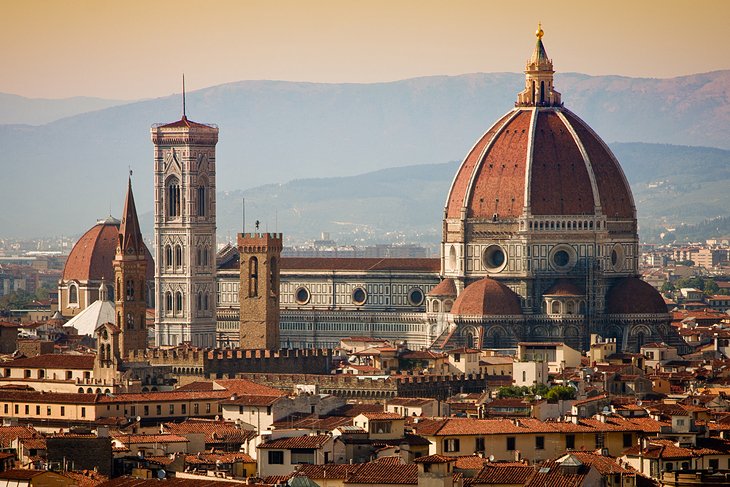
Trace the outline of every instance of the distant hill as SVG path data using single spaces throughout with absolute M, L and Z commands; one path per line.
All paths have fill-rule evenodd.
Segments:
M 521 74 L 499 73 L 427 77 L 388 83 L 360 84 L 324 84 L 271 81 L 244 81 L 201 90 L 188 94 L 188 115 L 196 121 L 217 123 L 221 128 L 217 162 L 219 192 L 233 192 L 276 182 L 287 191 L 296 191 L 287 181 L 326 177 L 347 177 L 384 169 L 459 160 L 497 117 L 510 109 L 524 79 Z M 4 183 L 0 198 L 0 236 L 78 234 L 109 212 L 120 214 L 128 168 L 133 168 L 136 199 L 141 213 L 152 206 L 152 147 L 148 130 L 152 123 L 175 120 L 179 115 L 179 97 L 166 97 L 121 105 L 69 117 L 39 126 L 0 125 L 0 162 Z M 663 80 L 560 74 L 555 81 L 567 106 L 586 120 L 606 141 L 665 143 L 730 147 L 730 70 Z M 447 169 L 445 179 L 433 183 L 433 196 L 425 202 L 418 193 L 411 196 L 409 210 L 381 217 L 406 222 L 432 219 L 428 204 L 441 205 L 452 174 Z M 350 197 L 358 192 L 340 193 L 332 185 L 316 188 L 317 192 L 341 196 L 341 200 L 321 200 L 324 209 L 334 201 L 343 212 L 340 227 L 368 209 L 361 207 L 374 196 L 364 195 L 359 204 Z M 673 214 L 696 222 L 716 214 L 718 202 L 697 201 L 691 210 L 675 200 Z M 638 147 L 621 158 L 629 173 L 634 160 L 648 176 L 662 168 L 661 156 L 651 165 L 642 159 L 643 154 Z M 646 205 L 660 213 L 664 204 L 647 186 Z M 374 185 L 385 191 L 390 183 L 396 194 L 381 194 L 395 205 L 401 185 L 386 181 Z M 707 173 L 701 163 L 725 152 L 704 151 L 693 176 Z M 716 182 L 707 181 L 705 190 L 712 190 Z M 405 168 L 406 175 L 422 169 Z M 425 193 L 430 183 L 420 181 Z M 278 227 L 283 228 L 283 208 Z M 219 207 L 222 216 L 229 210 Z M 222 219 L 220 229 L 227 232 Z
M 49 123 L 59 119 L 123 104 L 129 103 L 129 101 L 102 99 L 90 97 L 75 97 L 60 99 L 29 98 L 11 94 L 0 93 L 0 124 L 37 125 Z
M 322 231 L 330 232 L 335 240 L 345 243 L 374 243 L 389 241 L 430 243 L 439 242 L 445 199 L 459 163 L 453 162 L 443 164 L 421 165 L 387 169 L 350 177 L 296 180 L 283 184 L 270 184 L 247 190 L 221 193 L 218 200 L 218 233 L 223 237 L 241 230 L 242 201 L 245 197 L 247 229 L 251 230 L 256 219 L 261 220 L 261 230 L 285 231 L 291 242 L 315 238 Z M 638 209 L 641 239 L 655 241 L 665 229 L 662 224 L 675 221 L 700 221 L 702 214 L 725 215 L 730 207 L 730 192 L 723 188 L 730 188 L 730 151 L 709 148 L 633 143 L 617 143 L 610 146 L 619 159 L 631 184 Z M 712 232 L 713 226 L 704 226 L 694 235 L 703 234 L 702 229 Z

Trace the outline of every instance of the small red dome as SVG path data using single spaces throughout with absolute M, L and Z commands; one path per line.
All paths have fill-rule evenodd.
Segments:
M 457 291 L 456 286 L 452 278 L 447 278 L 442 281 L 430 291 L 426 294 L 429 296 L 436 297 L 457 297 Z
M 533 215 L 594 215 L 598 206 L 604 215 L 615 218 L 635 219 L 635 211 L 631 191 L 618 162 L 604 142 L 576 115 L 564 108 L 519 107 L 504 116 L 482 136 L 467 155 L 457 172 L 446 202 L 446 219 L 460 218 L 465 208 L 467 218 L 491 219 L 495 214 L 501 219 L 512 219 L 520 217 L 526 209 Z
M 668 313 L 666 304 L 660 293 L 652 286 L 639 278 L 629 277 L 620 280 L 614 284 L 608 293 L 606 301 L 606 313 L 611 314 L 664 314 Z
M 457 298 L 454 303 L 452 308 L 451 313 L 456 315 L 475 316 L 522 315 L 522 311 L 519 296 L 505 285 L 491 278 L 484 278 L 467 286 Z
M 113 261 L 115 257 L 118 240 L 120 222 L 114 218 L 109 218 L 96 224 L 81 237 L 74 246 L 66 262 L 63 273 L 63 280 L 68 281 L 72 280 L 83 281 L 104 279 L 111 283 L 114 278 Z M 151 254 L 146 249 L 147 259 L 147 279 L 152 280 L 154 276 L 154 264 Z
M 575 285 L 569 281 L 563 279 L 559 279 L 556 283 L 543 293 L 543 296 L 583 296 L 585 293 L 582 291 Z

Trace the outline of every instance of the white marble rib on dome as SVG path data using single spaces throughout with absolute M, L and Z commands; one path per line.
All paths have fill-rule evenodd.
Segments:
M 63 327 L 75 327 L 79 335 L 85 335 L 94 336 L 95 329 L 100 325 L 108 322 L 115 323 L 115 307 L 113 301 L 107 301 L 97 300 L 81 312 L 66 323 Z

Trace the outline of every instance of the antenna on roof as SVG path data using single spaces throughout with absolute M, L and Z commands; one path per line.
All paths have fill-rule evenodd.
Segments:
M 186 104 L 185 83 L 185 77 L 183 72 L 182 77 L 182 106 L 183 118 L 186 118 Z

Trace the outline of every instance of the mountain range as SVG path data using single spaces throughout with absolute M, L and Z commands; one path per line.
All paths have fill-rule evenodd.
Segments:
M 336 221 L 339 229 L 375 222 L 384 242 L 402 231 L 416 239 L 432 233 L 418 221 L 437 228 L 443 203 L 454 169 L 443 162 L 459 160 L 497 117 L 509 110 L 522 86 L 522 74 L 492 73 L 418 78 L 388 83 L 356 84 L 326 84 L 276 81 L 244 81 L 198 90 L 187 95 L 188 117 L 196 121 L 217 123 L 221 128 L 217 156 L 220 234 L 240 229 L 240 198 L 247 198 L 247 214 L 292 235 L 298 234 L 287 219 L 287 211 L 306 211 L 300 227 L 314 238 L 326 221 Z M 730 70 L 666 79 L 633 78 L 566 73 L 555 76 L 566 106 L 586 120 L 616 151 L 634 187 L 640 214 L 651 214 L 654 222 L 698 221 L 721 214 L 728 206 L 720 188 L 727 183 L 728 160 L 730 117 Z M 80 233 L 109 213 L 120 214 L 128 169 L 134 169 L 134 189 L 141 214 L 152 207 L 152 145 L 148 134 L 151 123 L 172 121 L 181 117 L 179 95 L 124 104 L 107 99 L 111 106 L 76 107 L 87 111 L 39 125 L 6 115 L 0 128 L 0 160 L 3 182 L 0 194 L 0 236 L 36 236 Z M 675 156 L 680 172 L 668 172 L 665 161 Z M 0 113 L 8 114 L 6 97 L 0 96 Z M 628 141 L 669 145 L 620 144 Z M 345 192 L 346 181 L 354 181 L 355 187 Z M 716 147 L 720 149 L 682 147 L 678 145 Z M 49 112 L 38 120 L 54 119 Z M 383 203 L 373 206 L 374 197 Z

